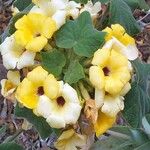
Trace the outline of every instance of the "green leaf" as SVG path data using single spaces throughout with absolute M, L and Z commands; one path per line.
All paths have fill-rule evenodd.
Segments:
M 85 4 L 89 1 L 87 0 L 73 0 L 78 3 Z
M 100 2 L 103 4 L 105 4 L 109 2 L 111 0 L 92 0 L 93 5 L 94 4 L 99 1 Z
M 150 148 L 150 141 L 148 142 L 147 142 L 140 146 L 134 149 L 135 150 L 149 150 Z
M 139 146 L 149 141 L 149 139 L 147 135 L 146 136 L 146 132 L 145 134 L 142 130 L 138 129 L 130 129 L 131 135 L 132 140 L 134 141 L 134 145 L 137 146 Z
M 142 125 L 144 129 L 144 130 L 147 134 L 148 135 L 150 136 L 150 114 L 146 114 L 143 118 L 142 121 Z
M 14 112 L 17 117 L 25 118 L 26 119 L 31 123 L 32 123 L 39 133 L 42 139 L 44 139 L 48 137 L 49 137 L 52 132 L 55 132 L 55 130 L 51 128 L 44 118 L 43 117 L 39 117 L 35 115 L 32 111 L 32 110 L 25 108 L 26 107 L 21 108 L 17 105 L 15 108 L 15 112 Z
M 123 112 L 123 115 L 127 122 L 133 127 L 138 128 L 136 127 L 141 127 L 142 123 L 142 119 L 145 115 L 146 114 L 150 112 L 150 97 L 149 97 L 147 89 L 148 89 L 148 80 L 150 73 L 150 65 L 148 64 L 141 63 L 139 60 L 137 60 L 133 62 L 133 65 L 135 69 L 136 73 L 135 81 L 133 82 L 131 86 L 132 86 L 131 90 L 129 92 L 125 97 L 125 108 Z
M 148 10 L 150 9 L 149 5 L 147 4 L 145 0 L 137 0 L 139 4 L 139 6 L 141 9 Z
M 133 147 L 130 145 L 133 143 L 129 141 L 118 137 L 113 137 L 111 136 L 109 137 L 104 140 L 99 141 L 94 144 L 93 145 L 90 149 L 91 150 L 133 150 Z
M 138 33 L 139 33 L 140 29 L 140 28 L 132 14 L 132 12 L 129 6 L 122 0 L 112 0 L 110 4 L 110 13 L 109 24 L 115 24 L 117 23 L 122 25 L 130 35 L 134 35 Z
M 0 144 L 0 150 L 24 150 L 22 146 L 19 145 L 14 142 L 9 142 L 11 143 L 6 143 Z
M 20 10 L 18 11 L 22 11 L 25 10 L 28 6 L 32 4 L 32 0 L 15 0 L 13 4 L 13 6 L 18 8 Z
M 150 9 L 149 8 L 148 4 L 146 4 L 145 0 L 124 0 L 130 7 L 133 11 L 138 8 L 146 10 Z
M 57 50 L 55 50 L 51 52 L 43 52 L 41 53 L 42 59 L 42 64 L 43 68 L 45 68 L 48 72 L 54 74 L 52 75 L 59 76 L 62 72 L 62 70 L 66 63 L 66 59 L 63 53 Z
M 82 56 L 91 57 L 97 49 L 99 49 L 102 44 L 103 44 L 104 40 L 105 33 L 99 31 L 93 28 L 92 22 L 90 14 L 87 12 L 83 12 L 76 20 L 72 21 L 71 20 L 66 23 L 56 34 L 56 45 L 61 48 L 71 49 L 72 48 L 77 55 Z
M 138 8 L 139 8 L 139 5 L 138 0 L 124 0 L 124 2 L 126 2 L 131 9 L 133 11 Z
M 83 69 L 82 65 L 76 60 L 72 62 L 71 62 L 68 68 L 68 69 L 65 74 L 64 78 L 65 82 L 70 84 L 75 83 L 76 83 L 81 79 L 85 78 L 84 70 Z
M 124 134 L 128 136 L 132 135 L 131 134 L 130 129 L 128 126 L 120 126 L 118 125 L 113 127 L 109 130 L 116 132 L 120 132 L 118 133 Z

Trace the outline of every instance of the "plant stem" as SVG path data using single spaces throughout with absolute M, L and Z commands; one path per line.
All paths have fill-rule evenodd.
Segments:
M 91 99 L 91 98 L 88 92 L 82 83 L 83 82 L 79 82 L 79 87 L 82 95 L 85 100 Z

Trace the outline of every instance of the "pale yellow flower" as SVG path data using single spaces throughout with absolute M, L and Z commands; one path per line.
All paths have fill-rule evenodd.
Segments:
M 65 24 L 67 17 L 71 17 L 70 16 L 74 19 L 76 19 L 78 17 L 79 13 L 80 4 L 76 3 L 75 1 L 63 0 L 33 0 L 33 3 L 37 5 L 33 7 L 30 12 L 34 12 L 43 14 L 48 16 L 49 17 L 53 17 L 51 18 L 55 20 L 57 25 L 57 29 L 58 29 L 64 24 Z
M 10 94 L 13 94 L 20 82 L 20 75 L 18 71 L 8 71 L 7 75 L 7 79 L 5 79 L 1 80 L 1 88 L 2 86 L 1 93 L 2 95 L 7 98 L 8 97 L 12 95 Z
M 82 148 L 85 144 L 86 146 L 86 136 L 76 133 L 73 129 L 69 129 L 71 130 L 64 131 L 60 137 L 58 139 L 55 144 L 55 147 L 59 150 L 77 150 L 77 147 Z
M 96 107 L 100 109 L 101 111 L 102 112 L 111 117 L 115 117 L 118 113 L 119 112 L 124 109 L 124 100 L 123 96 L 119 95 L 115 95 L 115 96 L 108 94 L 104 91 L 102 90 L 95 89 L 95 99 Z
M 12 36 L 6 38 L 4 42 L 0 45 L 0 49 L 3 61 L 3 65 L 7 68 L 5 69 L 13 69 L 18 68 L 16 69 L 21 69 L 25 67 L 32 66 L 34 64 L 34 60 L 36 53 L 28 50 L 23 46 L 19 45 L 16 41 L 14 37 L 14 35 L 10 35 Z
M 138 50 L 136 46 L 134 38 L 133 38 L 128 34 L 126 32 L 124 28 L 119 24 L 115 24 L 110 26 L 112 27 L 110 28 L 108 27 L 103 30 L 103 31 L 107 33 L 107 35 L 105 39 L 107 41 L 106 43 L 106 47 L 110 46 L 122 53 L 124 55 L 130 60 L 135 60 L 138 56 Z
M 90 69 L 89 74 L 90 80 L 94 87 L 100 90 L 103 90 L 107 92 L 112 95 L 116 95 L 120 93 L 123 88 L 129 81 L 131 77 L 130 72 L 128 65 L 128 61 L 127 58 L 113 49 L 109 49 L 105 47 L 102 48 L 95 52 L 94 57 L 92 61 L 92 64 L 95 66 L 91 66 Z
M 52 19 L 51 18 L 41 14 L 35 13 L 30 13 L 26 15 L 25 15 L 21 18 L 15 23 L 15 26 L 17 30 L 15 33 L 15 38 L 18 44 L 22 45 L 23 46 L 28 50 L 34 52 L 38 52 L 42 50 L 46 45 L 48 41 L 52 36 L 57 29 L 56 28 L 56 22 Z
M 93 3 L 90 1 L 88 1 L 88 3 L 84 5 L 84 7 L 80 10 L 80 14 L 81 13 L 85 11 L 88 11 L 90 14 L 93 20 L 94 19 L 98 17 L 98 12 L 102 11 L 101 10 L 101 3 L 100 2 L 96 2 L 93 6 Z
M 81 109 L 80 102 L 78 98 L 77 93 L 68 83 L 64 84 L 63 82 L 59 82 L 60 86 L 60 88 L 58 96 L 54 100 L 48 99 L 49 98 L 45 96 L 41 96 L 38 103 L 36 108 L 34 111 L 35 113 L 44 117 L 51 127 L 56 128 L 63 128 L 68 124 L 75 124 L 77 121 L 79 117 Z

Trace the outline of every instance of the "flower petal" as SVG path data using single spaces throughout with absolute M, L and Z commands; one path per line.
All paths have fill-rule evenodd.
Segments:
M 91 68 L 90 66 L 89 74 L 90 80 L 93 85 L 97 88 L 100 89 L 104 88 L 105 83 L 104 74 L 101 68 L 97 66 L 92 66 Z
M 8 80 L 12 82 L 14 85 L 18 85 L 20 82 L 20 75 L 19 71 L 8 71 L 7 76 Z
M 114 97 L 110 96 L 105 96 L 105 99 L 104 104 L 101 109 L 102 112 L 111 117 L 115 117 L 118 113 L 119 112 L 124 109 L 124 104 L 123 97 L 118 96 Z
M 65 83 L 62 90 L 62 95 L 65 100 L 70 103 L 70 102 L 73 103 L 78 103 L 79 105 L 80 102 L 78 98 L 77 92 L 74 90 L 76 89 L 74 89 L 67 83 Z
M 103 105 L 104 101 L 105 90 L 104 92 L 104 90 L 100 90 L 96 88 L 95 89 L 95 103 L 97 108 L 99 108 Z
M 42 31 L 41 30 L 42 35 L 49 39 L 50 38 L 51 38 L 54 33 L 57 29 L 55 20 L 54 20 L 49 17 L 50 18 L 48 18 L 43 22 Z
M 73 129 L 69 129 L 71 130 L 64 131 L 55 143 L 55 147 L 59 150 L 77 150 L 77 147 L 81 149 L 82 149 L 83 146 L 86 145 L 86 137 L 85 135 L 77 134 Z
M 51 101 L 47 96 L 43 95 L 44 96 L 40 96 L 36 109 L 37 114 L 44 117 L 44 118 L 48 118 L 51 114 L 52 109 L 52 105 Z
M 126 46 L 125 46 L 119 41 L 115 38 L 113 36 L 113 49 L 119 51 L 120 51 L 120 53 L 124 55 L 127 59 L 131 60 L 135 60 L 138 56 L 138 49 L 137 49 L 135 44 L 130 44 Z
M 32 34 L 29 30 L 25 29 L 21 29 L 23 30 L 17 30 L 15 33 L 15 37 L 16 43 L 21 45 L 21 46 L 25 47 L 29 41 L 33 39 L 33 35 Z
M 58 96 L 59 92 L 59 83 L 58 82 L 52 74 L 51 74 L 49 75 L 48 75 L 44 82 L 44 89 L 45 95 L 49 97 L 50 99 L 54 99 Z
M 97 138 L 98 137 L 102 134 L 106 132 L 108 129 L 112 127 L 116 120 L 116 117 L 112 117 L 108 116 L 100 111 L 99 110 L 99 114 L 98 117 L 97 122 L 94 126 L 96 134 Z
M 66 19 L 66 11 L 62 10 L 58 10 L 52 17 L 53 20 L 55 20 L 57 28 L 58 30 L 64 23 L 65 25 Z
M 31 40 L 30 39 L 30 43 L 29 41 L 27 45 L 26 44 L 26 49 L 33 52 L 40 52 L 46 45 L 48 41 L 47 38 L 46 38 L 43 36 L 38 36 L 40 37 L 36 37 Z
M 34 63 L 34 59 L 36 54 L 34 52 L 26 51 L 21 55 L 21 56 L 18 61 L 17 66 L 18 69 L 21 69 L 25 67 L 32 66 Z
M 7 68 L 5 69 L 15 69 L 16 65 L 18 61 L 18 58 L 14 56 L 11 52 L 7 53 L 6 54 L 2 56 L 3 61 L 3 65 Z
M 30 109 L 34 109 L 36 106 L 38 102 L 38 95 L 35 93 L 37 93 L 36 89 L 37 90 L 31 81 L 30 81 L 26 78 L 25 78 L 18 87 L 16 92 L 16 96 L 17 100 L 21 103 L 26 107 Z
M 107 62 L 110 55 L 110 51 L 111 53 L 110 49 L 103 48 L 98 50 L 94 53 L 94 56 L 92 62 L 93 65 L 98 65 L 102 67 L 105 67 Z
M 97 2 L 93 5 L 94 4 L 90 1 L 88 1 L 88 3 L 84 5 L 85 6 L 81 9 L 80 13 L 82 13 L 84 11 L 88 11 L 91 15 L 92 19 L 94 19 L 98 14 L 99 11 L 100 13 L 101 7 L 101 3 L 99 2 Z
M 16 87 L 9 81 L 5 79 L 1 80 L 1 94 L 5 97 L 9 96 L 11 94 L 15 91 Z
M 120 95 L 123 96 L 124 96 L 129 92 L 131 88 L 131 84 L 128 82 L 123 88 L 121 91 Z
M 67 103 L 69 104 L 65 104 L 67 105 L 63 107 L 65 107 L 64 110 L 65 108 L 64 112 L 63 116 L 64 114 L 64 119 L 67 125 L 68 124 L 75 124 L 77 121 L 80 115 L 81 109 L 82 108 L 79 104 L 73 103 Z
M 11 36 L 6 38 L 2 44 L 0 45 L 0 49 L 1 55 L 4 55 L 11 51 L 13 49 L 15 41 L 14 36 L 14 35 Z
M 121 91 L 124 86 L 124 85 L 121 81 L 119 77 L 119 79 L 115 77 L 109 76 L 107 78 L 106 76 L 105 83 L 105 91 L 106 91 L 110 94 L 115 95 L 119 93 L 120 91 L 121 93 Z
M 43 84 L 45 80 L 48 75 L 48 72 L 45 70 L 40 66 L 38 67 L 35 68 L 35 69 L 28 73 L 27 77 L 28 79 L 29 80 L 34 83 L 37 87 L 39 86 L 43 86 Z
M 65 126 L 65 122 L 64 118 L 61 118 L 63 117 L 59 114 L 55 115 L 57 114 L 53 114 L 49 116 L 46 120 L 51 127 L 54 128 L 64 128 Z

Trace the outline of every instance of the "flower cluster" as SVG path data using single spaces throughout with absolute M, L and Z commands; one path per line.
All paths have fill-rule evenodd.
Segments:
M 45 121 L 49 124 L 51 128 L 64 129 L 65 130 L 55 143 L 55 147 L 59 150 L 76 149 L 76 146 L 83 147 L 86 143 L 86 133 L 79 134 L 80 124 L 82 124 L 82 116 L 90 120 L 94 131 L 98 137 L 105 132 L 115 124 L 118 113 L 124 109 L 124 97 L 131 88 L 130 84 L 133 71 L 132 67 L 131 60 L 135 60 L 138 56 L 138 51 L 136 47 L 134 39 L 129 35 L 121 25 L 117 24 L 111 25 L 111 28 L 107 27 L 102 32 L 106 33 L 104 45 L 94 52 L 92 58 L 83 57 L 82 60 L 87 60 L 88 64 L 82 65 L 84 70 L 87 74 L 86 78 L 73 84 L 67 83 L 63 76 L 66 75 L 66 69 L 68 68 L 68 64 L 66 64 L 60 76 L 54 76 L 55 72 L 51 72 L 44 67 L 39 56 L 42 52 L 47 51 L 47 47 L 52 47 L 48 49 L 48 53 L 52 53 L 55 47 L 70 58 L 65 62 L 70 62 L 77 56 L 71 57 L 69 52 L 70 50 L 62 49 L 57 47 L 55 41 L 55 35 L 68 20 L 76 20 L 82 12 L 87 11 L 91 16 L 91 21 L 94 23 L 101 9 L 101 3 L 98 2 L 93 5 L 91 1 L 84 5 L 68 0 L 33 0 L 34 5 L 31 10 L 16 21 L 15 26 L 15 32 L 4 40 L 0 47 L 2 57 L 4 66 L 9 70 L 7 76 L 8 79 L 3 79 L 1 82 L 2 88 L 1 92 L 4 97 L 27 108 L 31 110 L 37 116 L 45 118 Z M 20 11 L 16 8 L 13 10 L 17 10 L 14 15 Z M 91 82 L 87 85 L 84 81 Z M 60 61 L 58 56 L 57 61 Z
M 107 32 L 106 41 L 107 41 L 105 45 L 100 49 L 96 51 L 92 60 L 92 65 L 94 65 L 90 67 L 89 75 L 91 83 L 92 83 L 95 88 L 95 100 L 96 106 L 99 110 L 100 115 L 95 126 L 96 133 L 99 135 L 103 133 L 107 128 L 111 127 L 114 123 L 116 119 L 117 113 L 124 109 L 124 97 L 128 92 L 131 88 L 130 82 L 132 73 L 132 66 L 130 62 L 130 60 L 135 60 L 138 56 L 138 51 L 136 47 L 134 39 L 126 33 L 125 34 L 125 30 L 120 24 L 116 24 L 111 26 L 111 28 L 107 28 L 103 31 Z M 107 121 L 107 120 L 109 120 L 109 125 Z M 106 121 L 101 121 L 104 120 Z

